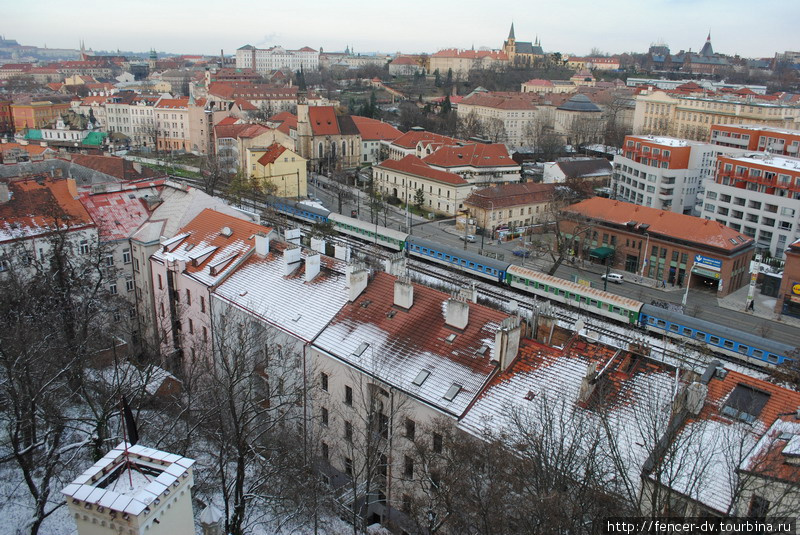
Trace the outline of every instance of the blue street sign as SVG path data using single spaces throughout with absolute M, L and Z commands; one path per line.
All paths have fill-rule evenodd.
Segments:
M 706 268 L 718 271 L 721 270 L 722 265 L 722 261 L 704 256 L 699 254 L 694 257 L 694 263 L 697 265 L 702 266 Z

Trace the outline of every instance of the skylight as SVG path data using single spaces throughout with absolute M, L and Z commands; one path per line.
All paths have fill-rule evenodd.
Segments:
M 745 385 L 739 384 L 734 389 L 728 397 L 721 411 L 725 415 L 732 417 L 751 423 L 757 419 L 770 397 L 768 393 L 762 392 L 749 387 Z
M 360 357 L 366 350 L 369 346 L 369 343 L 363 341 L 353 353 L 353 356 L 358 357 Z
M 449 334 L 446 339 L 446 342 L 451 343 L 454 341 L 457 335 L 455 333 Z
M 462 386 L 454 382 L 442 398 L 448 401 L 452 401 L 458 394 L 462 388 Z
M 425 369 L 422 369 L 418 374 L 412 382 L 415 386 L 421 386 L 429 376 L 431 372 Z

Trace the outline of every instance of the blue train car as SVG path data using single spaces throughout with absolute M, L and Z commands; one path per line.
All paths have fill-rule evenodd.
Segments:
M 792 359 L 788 356 L 795 348 L 789 345 L 767 339 L 745 332 L 676 312 L 645 304 L 642 308 L 640 316 L 640 324 L 648 330 L 664 333 L 675 338 L 687 340 L 699 344 L 711 346 L 716 350 L 741 359 L 756 361 L 760 364 L 767 364 L 776 365 Z
M 429 240 L 408 235 L 406 239 L 406 247 L 410 255 L 419 257 L 434 262 L 445 265 L 457 270 L 467 272 L 495 282 L 504 283 L 508 262 L 502 262 L 471 252 L 458 248 L 452 247 Z
M 394 250 L 404 250 L 407 233 L 399 231 L 364 221 L 349 217 L 336 213 L 330 213 L 329 219 L 336 230 L 340 232 L 360 239 L 378 244 Z
M 299 218 L 312 223 L 322 223 L 327 222 L 330 214 L 329 210 L 309 204 L 283 199 L 271 199 L 269 203 L 273 206 L 275 210 L 288 215 Z

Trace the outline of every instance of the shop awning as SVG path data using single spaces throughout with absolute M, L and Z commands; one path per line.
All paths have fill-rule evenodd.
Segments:
M 599 247 L 591 250 L 589 256 L 597 258 L 601 260 L 611 257 L 614 253 L 614 249 L 609 247 Z

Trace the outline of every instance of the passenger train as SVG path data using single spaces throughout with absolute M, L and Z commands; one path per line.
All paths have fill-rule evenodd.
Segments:
M 406 250 L 408 255 L 420 258 L 503 285 L 604 317 L 613 321 L 638 327 L 694 345 L 706 346 L 715 351 L 758 365 L 776 365 L 792 359 L 789 355 L 795 348 L 789 345 L 765 339 L 752 334 L 593 288 L 578 284 L 523 267 L 492 259 L 475 253 L 339 214 L 301 202 L 277 200 L 273 204 L 275 210 L 310 223 L 330 223 L 338 232 L 397 251 Z

